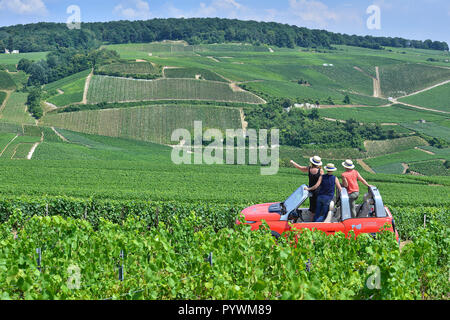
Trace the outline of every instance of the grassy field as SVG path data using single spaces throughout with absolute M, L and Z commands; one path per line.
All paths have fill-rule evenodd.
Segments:
M 51 96 L 46 100 L 49 102 L 59 107 L 65 106 L 74 103 L 82 102 L 86 79 L 90 72 L 90 70 L 86 70 L 84 71 L 62 79 L 44 86 L 44 90 L 48 92 Z M 59 89 L 62 92 L 58 92 Z
M 11 54 L 0 54 L 0 64 L 9 65 L 16 65 L 21 59 L 25 59 L 37 61 L 45 59 L 48 53 L 49 52 L 33 52 L 29 53 Z
M 26 111 L 27 109 L 26 103 L 27 99 L 27 94 L 25 93 L 13 92 L 9 98 L 4 109 L 1 113 L 0 116 L 1 121 L 12 122 L 23 124 L 34 124 L 35 121 L 30 114 Z
M 386 155 L 370 159 L 364 160 L 375 172 L 386 173 L 402 173 L 401 167 L 401 163 L 412 164 L 418 162 L 430 160 L 442 159 L 446 155 L 438 154 L 432 155 L 419 150 L 414 149 L 410 149 L 404 151 Z
M 0 71 L 0 90 L 12 90 L 16 89 L 16 86 L 14 81 L 7 72 L 3 71 Z
M 160 74 L 160 68 L 148 62 L 140 61 L 139 62 L 135 61 L 129 61 L 122 63 L 115 63 L 102 66 L 97 69 L 101 72 L 110 73 L 115 73 L 123 75 L 133 75 Z
M 432 161 L 420 162 L 409 165 L 409 170 L 423 175 L 430 176 L 450 176 L 450 170 L 446 168 L 441 160 L 434 160 Z
M 216 81 L 223 82 L 229 82 L 216 73 L 207 69 L 197 68 L 174 68 L 172 69 L 166 69 L 164 72 L 164 76 L 167 78 L 183 78 L 196 79 Z
M 148 106 L 146 107 L 140 107 L 121 109 L 110 109 L 94 111 L 86 111 L 70 113 L 50 114 L 44 117 L 42 121 L 43 124 L 76 131 L 107 136 L 127 138 L 166 144 L 170 144 L 171 134 L 175 129 L 182 128 L 193 130 L 194 121 L 202 121 L 205 128 L 217 128 L 223 130 L 242 127 L 240 117 L 240 113 L 238 109 L 221 107 L 201 106 Z
M 2 105 L 2 104 L 5 100 L 7 96 L 7 93 L 2 91 L 0 91 L 0 105 Z
M 91 197 L 115 199 L 155 199 L 165 200 L 174 199 L 187 202 L 195 200 L 207 201 L 211 203 L 250 203 L 275 202 L 285 198 L 302 183 L 307 183 L 307 176 L 296 169 L 282 167 L 276 176 L 261 176 L 259 166 L 212 165 L 214 166 L 174 165 L 170 159 L 170 148 L 105 137 L 85 136 L 88 140 L 92 140 L 108 146 L 110 150 L 89 147 L 78 144 L 44 142 L 37 149 L 32 161 L 2 161 L 2 170 L 0 182 L 4 194 L 49 195 L 66 195 L 87 198 Z M 395 176 L 385 175 L 375 175 L 364 173 L 365 179 L 378 186 L 387 205 L 406 204 L 419 201 L 423 204 L 431 203 L 435 205 L 447 203 L 450 181 L 443 178 Z M 428 186 L 429 183 L 444 184 L 440 187 Z M 111 150 L 112 146 L 123 150 Z M 129 158 L 135 157 L 134 161 Z
M 450 112 L 450 83 L 446 83 L 448 84 L 443 85 L 416 95 L 415 95 L 401 99 L 399 100 L 402 102 L 423 107 L 444 111 Z
M 163 79 L 151 81 L 147 80 L 137 80 L 111 77 L 101 76 L 94 76 L 91 82 L 88 93 L 88 103 L 111 102 L 138 101 L 171 99 L 176 100 L 198 100 L 219 101 L 253 103 L 263 103 L 262 99 L 248 92 L 242 91 L 234 91 L 228 84 L 216 82 L 188 79 Z
M 40 141 L 40 137 L 32 136 L 19 136 L 13 140 L 3 152 L 0 158 L 3 159 L 25 159 L 32 148 L 33 144 Z
M 444 126 L 438 124 L 433 122 L 429 122 L 423 123 L 414 122 L 412 123 L 401 123 L 402 126 L 408 128 L 408 129 L 420 132 L 432 137 L 435 137 L 443 139 L 449 142 L 450 142 L 450 131 L 448 127 Z
M 20 72 L 10 73 L 9 75 L 14 82 L 16 86 L 17 89 L 20 90 L 27 84 L 29 76 L 23 71 L 18 71 Z
M 367 151 L 367 156 L 371 157 L 375 157 L 381 155 L 398 152 L 401 151 L 405 151 L 416 147 L 423 146 L 427 146 L 428 144 L 425 140 L 419 137 L 415 136 L 407 137 L 397 139 L 377 141 L 365 141 L 365 147 Z
M 382 93 L 386 97 L 397 97 L 409 94 L 426 88 L 430 86 L 450 79 L 450 69 L 448 69 L 433 67 L 421 64 L 413 64 L 403 63 L 401 64 L 385 66 L 380 67 L 380 76 Z
M 348 108 L 342 107 L 322 109 L 319 112 L 321 116 L 334 119 L 345 120 L 353 119 L 359 122 L 370 123 L 397 123 L 422 120 L 433 121 L 443 120 L 447 117 L 445 115 L 413 108 L 398 104 L 387 107 L 362 107 Z

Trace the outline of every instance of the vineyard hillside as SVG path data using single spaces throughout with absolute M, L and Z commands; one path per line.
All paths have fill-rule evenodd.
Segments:
M 204 127 L 217 128 L 222 130 L 243 128 L 242 127 L 239 109 L 221 107 L 205 106 L 183 106 L 158 105 L 154 106 L 139 107 L 120 109 L 112 109 L 66 113 L 52 114 L 47 115 L 43 121 L 44 125 L 67 129 L 91 134 L 95 134 L 113 137 L 119 137 L 166 144 L 171 144 L 171 135 L 173 131 L 179 128 L 184 128 L 193 131 L 194 121 L 202 121 Z

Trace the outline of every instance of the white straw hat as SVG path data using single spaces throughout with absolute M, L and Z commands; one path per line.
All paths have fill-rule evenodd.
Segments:
M 330 163 L 326 165 L 324 169 L 329 172 L 333 172 L 338 170 L 337 169 L 334 164 Z
M 313 165 L 320 166 L 322 165 L 322 159 L 320 157 L 316 156 L 313 157 L 312 158 L 311 156 L 310 161 Z
M 355 165 L 354 165 L 352 160 L 346 160 L 346 161 L 342 163 L 343 167 L 347 169 L 354 169 L 355 167 Z

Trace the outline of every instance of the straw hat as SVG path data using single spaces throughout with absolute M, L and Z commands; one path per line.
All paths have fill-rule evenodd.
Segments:
M 342 163 L 343 167 L 347 169 L 354 169 L 355 167 L 355 165 L 354 165 L 352 160 L 346 160 L 346 161 Z
M 337 169 L 334 164 L 330 163 L 326 165 L 324 169 L 329 172 L 333 172 L 338 170 Z
M 310 162 L 314 165 L 318 166 L 322 166 L 322 159 L 320 157 L 316 156 L 310 158 Z

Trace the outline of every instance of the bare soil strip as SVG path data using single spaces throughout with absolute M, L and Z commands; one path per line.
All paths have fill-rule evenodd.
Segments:
M 406 174 L 406 173 L 409 168 L 408 164 L 404 163 L 402 163 L 403 169 L 404 169 L 402 173 L 402 174 Z
M 245 90 L 244 90 L 240 87 L 234 82 L 230 83 L 230 88 L 231 88 L 233 92 L 245 92 Z
M 245 114 L 243 108 L 240 108 L 240 114 L 242 126 L 243 131 L 246 132 L 248 127 L 248 123 L 249 122 L 245 121 Z
M 379 67 L 377 66 L 375 67 L 376 71 L 376 79 L 373 80 L 374 86 L 374 94 L 373 96 L 377 98 L 381 98 L 382 97 L 381 90 L 381 84 L 379 71 Z
M 357 162 L 362 168 L 368 172 L 375 174 L 377 173 L 361 159 L 358 159 Z
M 206 57 L 216 62 L 220 63 L 220 61 L 213 57 L 211 56 Z
M 331 118 L 324 117 L 323 119 L 327 120 L 328 121 L 332 121 L 334 122 L 339 121 L 341 123 L 346 123 L 346 121 L 344 120 L 339 120 Z
M 59 108 L 55 105 L 46 101 L 45 103 L 47 107 L 51 110 L 55 110 Z
M 376 78 L 367 73 L 363 70 L 360 68 L 356 66 L 354 66 L 354 69 L 360 72 L 373 79 L 377 79 Z
M 55 133 L 58 137 L 59 137 L 65 142 L 69 142 L 66 138 L 59 133 L 54 127 L 51 127 L 51 128 Z
M 166 78 L 165 71 L 165 70 L 170 69 L 180 69 L 177 67 L 164 66 L 162 70 L 162 74 L 163 78 Z
M 382 97 L 381 92 L 381 85 L 379 71 L 379 67 L 377 66 L 375 67 L 376 73 L 376 77 L 374 77 L 367 73 L 363 70 L 360 68 L 356 66 L 354 66 L 354 69 L 373 79 L 373 88 L 374 92 L 373 93 L 373 97 L 380 98 Z
M 83 96 L 82 104 L 86 105 L 87 103 L 87 96 L 90 83 L 91 80 L 93 75 L 94 70 L 93 68 L 91 72 L 88 76 L 86 80 L 85 85 Z
M 415 147 L 415 149 L 426 153 L 430 155 L 434 155 L 436 154 L 430 151 L 425 150 L 418 147 Z
M 435 112 L 447 114 L 450 114 L 450 112 L 439 110 L 432 109 L 418 106 L 409 104 L 403 102 L 397 101 L 399 100 L 394 100 L 394 103 L 403 105 L 418 109 L 422 110 Z
M 30 151 L 27 156 L 27 159 L 30 160 L 31 160 L 32 157 L 36 149 L 44 140 L 44 134 L 42 131 L 40 142 L 35 143 L 32 147 Z
M 16 135 L 5 147 L 0 154 L 0 158 L 2 156 L 5 151 L 9 146 L 19 135 Z
M 437 84 L 421 90 L 415 92 L 401 97 L 397 98 L 398 99 L 409 97 L 415 95 L 428 91 L 437 87 L 439 87 L 448 83 L 450 83 L 450 80 L 447 80 L 443 82 Z

